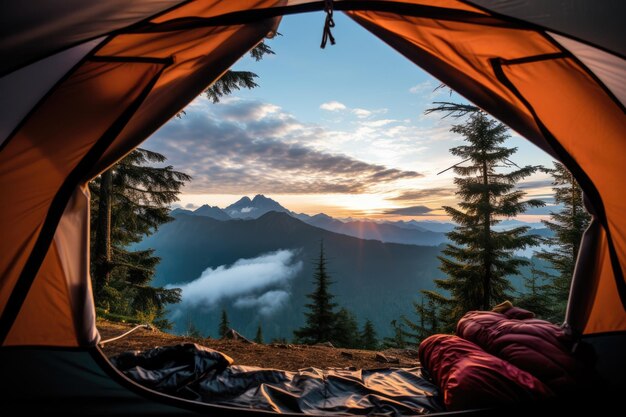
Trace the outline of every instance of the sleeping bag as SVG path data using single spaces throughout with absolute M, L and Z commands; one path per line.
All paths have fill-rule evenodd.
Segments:
M 534 376 L 501 359 L 486 352 L 474 343 L 452 335 L 434 335 L 424 340 L 420 345 L 419 352 L 420 362 L 430 373 L 432 377 L 442 391 L 444 403 L 447 409 L 451 411 L 494 406 L 513 403 L 521 403 L 549 398 L 553 395 L 551 390 Z
M 569 393 L 584 376 L 585 366 L 570 353 L 572 344 L 562 329 L 558 326 L 543 320 L 535 319 L 532 313 L 516 307 L 511 307 L 500 313 L 492 311 L 475 311 L 469 312 L 459 321 L 456 332 L 458 336 L 474 343 L 487 352 L 498 357 L 535 376 L 558 394 Z

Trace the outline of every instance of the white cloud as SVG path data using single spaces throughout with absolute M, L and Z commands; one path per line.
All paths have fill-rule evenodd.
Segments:
M 347 108 L 344 104 L 337 101 L 330 101 L 320 105 L 320 109 L 328 111 L 337 111 L 344 110 Z
M 390 119 L 381 119 L 379 120 L 369 121 L 360 123 L 364 126 L 369 127 L 381 127 L 396 122 L 398 122 L 398 120 Z
M 237 299 L 233 304 L 235 308 L 254 308 L 262 315 L 270 315 L 284 307 L 287 303 L 290 295 L 287 291 L 281 290 L 272 290 L 266 292 L 259 296 L 247 296 Z
M 359 118 L 366 118 L 372 115 L 372 111 L 360 108 L 354 108 L 353 110 L 352 108 L 352 113 L 356 115 Z
M 237 260 L 233 265 L 223 265 L 216 268 L 208 268 L 195 280 L 183 285 L 177 285 L 182 291 L 182 302 L 174 307 L 179 312 L 186 308 L 199 306 L 212 307 L 225 298 L 239 298 L 244 305 L 251 300 L 256 299 L 255 303 L 260 307 L 266 307 L 266 313 L 281 306 L 288 296 L 287 292 L 283 290 L 282 294 L 267 292 L 261 297 L 254 298 L 254 293 L 272 286 L 283 286 L 297 274 L 302 268 L 302 261 L 295 261 L 296 250 L 279 250 L 274 252 L 266 253 L 254 258 Z
M 428 80 L 423 82 L 422 82 L 409 88 L 409 92 L 413 94 L 418 94 L 423 93 L 428 91 L 431 92 L 433 91 L 435 87 L 432 82 L 432 81 Z

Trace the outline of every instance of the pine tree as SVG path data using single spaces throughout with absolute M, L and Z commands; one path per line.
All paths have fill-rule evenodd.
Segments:
M 255 81 L 258 75 L 249 71 L 242 71 L 228 70 L 214 83 L 203 92 L 213 103 L 219 102 L 220 98 L 243 88 L 252 89 L 259 86 Z M 250 52 L 250 56 L 256 61 L 260 61 L 266 55 L 272 55 L 276 53 L 265 42 L 261 42 L 254 48 Z
M 518 227 L 507 231 L 495 232 L 492 227 L 503 218 L 515 217 L 530 207 L 537 207 L 545 204 L 540 200 L 523 200 L 525 193 L 514 189 L 517 182 L 535 172 L 539 167 L 527 166 L 521 168 L 508 160 L 518 149 L 501 146 L 508 137 L 504 124 L 488 119 L 483 112 L 473 112 L 465 123 L 454 126 L 450 131 L 463 135 L 468 144 L 452 148 L 450 153 L 464 160 L 453 167 L 455 173 L 460 176 L 454 179 L 458 190 L 456 194 L 461 198 L 459 208 L 443 207 L 447 213 L 458 226 L 446 235 L 455 243 L 447 245 L 439 259 L 441 263 L 440 268 L 449 278 L 435 280 L 436 286 L 445 292 L 429 291 L 424 292 L 428 299 L 436 303 L 440 313 L 440 320 L 444 331 L 453 331 L 457 320 L 467 311 L 479 309 L 488 310 L 493 303 L 507 299 L 512 288 L 507 276 L 517 274 L 520 266 L 528 264 L 526 260 L 514 257 L 514 251 L 539 244 L 539 236 L 528 234 L 529 227 Z M 508 172 L 499 172 L 498 168 L 513 168 L 518 168 Z
M 228 333 L 230 329 L 230 324 L 227 313 L 225 309 L 223 309 L 221 313 L 221 317 L 218 329 L 218 333 L 220 338 L 225 338 Z
M 264 342 L 263 334 L 261 324 L 259 323 L 256 334 L 254 340 L 254 342 L 259 344 L 263 344 Z
M 128 244 L 137 242 L 157 229 L 160 224 L 170 221 L 168 206 L 175 201 L 182 184 L 192 178 L 183 173 L 175 171 L 171 167 L 157 168 L 147 165 L 166 161 L 163 155 L 143 149 L 136 149 L 120 162 L 89 183 L 92 196 L 91 215 L 92 222 L 91 251 L 91 273 L 97 307 L 119 314 L 141 316 L 162 328 L 170 327 L 169 321 L 161 319 L 166 304 L 179 302 L 181 297 L 180 289 L 155 288 L 149 285 L 160 258 L 153 256 L 153 250 L 131 252 L 125 249 Z M 212 102 L 218 102 L 220 98 L 242 88 L 254 88 L 259 85 L 254 81 L 258 77 L 254 72 L 230 70 L 203 92 Z M 262 42 L 250 51 L 250 56 L 258 62 L 266 55 L 275 53 L 266 43 Z
M 550 249 L 540 251 L 536 254 L 537 258 L 547 261 L 556 273 L 550 277 L 552 281 L 550 290 L 552 302 L 552 310 L 548 319 L 557 322 L 563 321 L 567 303 L 571 281 L 583 234 L 589 223 L 591 218 L 584 208 L 582 190 L 572 174 L 561 163 L 555 162 L 554 169 L 547 170 L 552 176 L 556 203 L 563 206 L 563 209 L 557 212 L 551 212 L 551 221 L 542 221 L 554 233 L 554 237 L 545 239 L 545 243 L 550 244 Z
M 138 242 L 145 236 L 157 230 L 160 225 L 171 220 L 168 206 L 176 200 L 181 188 L 192 177 L 174 170 L 172 166 L 159 167 L 154 165 L 165 162 L 164 155 L 143 149 L 137 149 L 90 183 L 93 203 L 91 207 L 92 235 L 91 256 L 93 260 L 92 271 L 97 306 L 117 313 L 135 316 L 142 315 L 161 327 L 167 327 L 167 322 L 158 319 L 163 315 L 165 304 L 180 302 L 180 289 L 154 288 L 150 284 L 159 260 L 152 250 L 132 251 L 127 249 L 128 245 Z
M 413 304 L 415 312 L 419 320 L 415 321 L 411 321 L 406 317 L 402 317 L 403 323 L 407 326 L 408 330 L 403 332 L 408 344 L 418 346 L 426 338 L 431 335 L 435 334 L 439 331 L 438 324 L 438 314 L 437 307 L 433 299 L 429 299 L 426 304 L 424 295 L 422 295 L 420 303 L 414 302 Z
M 406 334 L 403 323 L 396 320 L 392 320 L 390 324 L 392 327 L 394 332 L 392 337 L 385 337 L 383 340 L 383 346 L 387 348 L 394 348 L 403 349 L 407 347 Z
M 360 344 L 360 337 L 358 327 L 358 323 L 353 313 L 342 307 L 337 313 L 335 317 L 334 326 L 332 330 L 332 335 L 330 339 L 328 339 L 335 347 L 348 348 L 358 348 Z
M 551 277 L 549 274 L 536 268 L 534 257 L 531 261 L 530 277 L 524 276 L 524 286 L 526 291 L 517 298 L 515 303 L 517 306 L 532 312 L 539 318 L 549 318 L 552 309 L 551 300 L 549 293 L 550 285 L 544 282 Z
M 378 344 L 377 335 L 373 324 L 371 320 L 367 319 L 364 325 L 360 335 L 360 347 L 367 350 L 378 350 Z
M 326 270 L 326 262 L 323 243 L 323 240 L 320 245 L 320 253 L 314 276 L 315 290 L 306 296 L 312 301 L 306 305 L 309 311 L 305 313 L 306 319 L 306 326 L 294 331 L 295 340 L 299 343 L 312 344 L 330 341 L 333 339 L 337 317 L 334 311 L 336 304 L 331 301 L 335 297 L 330 293 L 329 288 L 331 282 Z

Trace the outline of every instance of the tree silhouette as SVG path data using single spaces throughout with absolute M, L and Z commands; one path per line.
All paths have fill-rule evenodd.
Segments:
M 326 270 L 326 262 L 323 241 L 320 244 L 320 253 L 314 275 L 315 290 L 306 296 L 312 301 L 305 305 L 309 311 L 305 313 L 306 319 L 306 326 L 294 331 L 294 335 L 297 342 L 308 344 L 312 344 L 330 341 L 334 338 L 334 331 L 336 323 L 336 314 L 334 310 L 337 305 L 331 301 L 334 297 L 329 290 L 331 282 Z
M 342 307 L 336 314 L 334 326 L 331 338 L 327 340 L 337 347 L 348 348 L 358 348 L 360 344 L 360 338 L 357 320 L 353 313 Z
M 427 303 L 423 294 L 419 303 L 415 302 L 413 304 L 415 313 L 418 317 L 418 321 L 411 321 L 406 317 L 402 317 L 403 323 L 407 326 L 408 330 L 403 333 L 408 343 L 417 347 L 427 337 L 436 333 L 439 331 L 438 322 L 438 312 L 436 304 L 433 299 L 428 299 Z
M 360 335 L 360 347 L 364 349 L 371 350 L 377 350 L 379 344 L 377 339 L 377 335 L 373 324 L 371 320 L 367 319 L 363 327 L 362 331 Z
M 134 251 L 127 249 L 129 245 L 156 231 L 160 225 L 173 219 L 169 216 L 169 205 L 176 200 L 181 188 L 191 177 L 168 166 L 160 167 L 154 165 L 163 163 L 166 159 L 164 155 L 144 149 L 138 148 L 108 170 L 89 183 L 92 198 L 91 213 L 92 231 L 91 248 L 92 266 L 91 273 L 93 279 L 97 306 L 119 314 L 151 316 L 156 320 L 162 315 L 166 304 L 180 302 L 180 289 L 156 288 L 150 285 L 160 258 L 153 255 L 153 250 Z
M 264 342 L 262 328 L 260 322 L 257 328 L 257 331 L 255 336 L 254 341 L 255 342 L 259 344 L 263 344 Z
M 396 348 L 403 349 L 407 347 L 406 335 L 406 331 L 402 322 L 398 322 L 397 320 L 392 320 L 390 324 L 394 331 L 392 337 L 385 337 L 383 340 L 383 346 L 387 348 Z
M 516 305 L 522 308 L 533 312 L 537 317 L 542 318 L 549 319 L 553 309 L 552 300 L 550 296 L 550 290 L 551 286 L 545 282 L 549 281 L 551 276 L 547 273 L 536 268 L 535 259 L 533 258 L 530 271 L 530 276 L 524 276 L 524 286 L 526 291 L 519 296 L 516 300 Z
M 227 334 L 230 329 L 230 324 L 227 313 L 225 309 L 223 309 L 221 313 L 221 317 L 218 329 L 218 333 L 220 338 L 225 338 Z
M 549 276 L 551 283 L 549 290 L 552 304 L 549 319 L 559 322 L 563 320 L 567 303 L 571 282 L 578 253 L 583 234 L 590 221 L 590 216 L 584 208 L 582 190 L 572 174 L 561 163 L 555 162 L 554 169 L 545 170 L 553 176 L 553 187 L 555 198 L 555 203 L 564 207 L 559 211 L 551 213 L 551 221 L 542 221 L 548 228 L 554 232 L 554 237 L 544 239 L 545 243 L 550 244 L 550 249 L 540 251 L 536 253 L 537 258 L 547 261 L 556 273 Z

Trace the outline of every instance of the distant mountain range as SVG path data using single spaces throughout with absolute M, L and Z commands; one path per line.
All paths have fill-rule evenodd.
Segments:
M 447 222 L 425 221 L 375 221 L 367 219 L 363 220 L 340 220 L 322 213 L 311 216 L 303 213 L 296 213 L 289 210 L 276 201 L 272 199 L 259 194 L 252 199 L 246 196 L 234 203 L 223 209 L 214 206 L 204 205 L 194 211 L 177 208 L 170 213 L 175 216 L 181 214 L 203 216 L 222 221 L 233 219 L 256 219 L 271 211 L 285 213 L 310 225 L 329 231 L 363 239 L 371 239 L 383 242 L 431 246 L 436 246 L 449 241 L 445 234 L 453 229 L 455 225 Z M 552 233 L 540 223 L 525 223 L 515 219 L 503 221 L 496 226 L 495 230 L 504 230 L 520 226 L 527 226 L 532 228 L 534 233 L 549 237 Z
M 220 221 L 206 216 L 178 212 L 172 222 L 162 225 L 157 232 L 136 245 L 137 249 L 154 248 L 161 261 L 157 268 L 154 285 L 182 285 L 198 279 L 208 268 L 220 272 L 234 264 L 239 265 L 259 256 L 282 249 L 292 251 L 297 262 L 301 263 L 301 268 L 292 279 L 279 285 L 269 284 L 257 290 L 244 301 L 280 290 L 288 295 L 288 301 L 276 314 L 261 315 L 252 303 L 226 297 L 216 300 L 214 306 L 196 305 L 175 316 L 176 331 L 182 332 L 190 321 L 203 333 L 215 336 L 221 307 L 226 309 L 233 327 L 252 338 L 259 322 L 263 323 L 263 332 L 268 340 L 277 337 L 292 338 L 292 331 L 304 323 L 304 305 L 308 302 L 306 296 L 313 288 L 314 259 L 318 258 L 322 239 L 328 260 L 327 268 L 333 283 L 331 290 L 336 296 L 334 301 L 354 312 L 362 324 L 365 319 L 372 319 L 381 337 L 390 334 L 389 322 L 404 314 L 411 315 L 413 301 L 417 299 L 420 289 L 433 289 L 433 278 L 440 277 L 437 258 L 442 247 L 384 243 L 374 240 L 363 240 L 325 230 L 308 224 L 291 215 L 272 211 L 256 219 Z M 254 280 L 258 277 L 250 271 L 249 280 Z
M 245 197 L 224 209 L 205 205 L 193 211 L 181 209 L 172 210 L 174 221 L 164 224 L 152 235 L 135 245 L 134 249 L 153 248 L 160 259 L 153 284 L 160 286 L 183 286 L 188 284 L 185 297 L 208 297 L 212 302 L 183 303 L 174 307 L 170 317 L 176 324 L 175 331 L 183 333 L 190 322 L 204 334 L 216 336 L 220 309 L 227 309 L 232 326 L 252 338 L 260 321 L 267 340 L 279 337 L 291 338 L 293 330 L 302 325 L 304 320 L 304 306 L 308 301 L 306 296 L 313 288 L 313 271 L 322 239 L 328 260 L 328 271 L 334 284 L 331 288 L 337 304 L 354 312 L 361 324 L 366 319 L 372 320 L 380 337 L 391 334 L 390 321 L 405 315 L 413 317 L 412 303 L 419 298 L 420 290 L 434 288 L 433 279 L 442 278 L 437 257 L 446 241 L 445 232 L 455 227 L 451 223 L 420 221 L 379 222 L 370 220 L 339 220 L 322 213 L 312 216 L 292 212 L 271 199 L 258 195 L 251 199 Z M 292 264 L 267 263 L 268 257 L 276 256 L 277 251 L 288 251 Z M 273 280 L 274 273 L 285 275 L 287 269 L 294 273 L 283 280 Z M 512 277 L 514 288 L 522 289 L 521 277 Z M 508 223 L 509 228 L 522 225 L 516 221 Z M 533 229 L 542 235 L 548 229 Z

